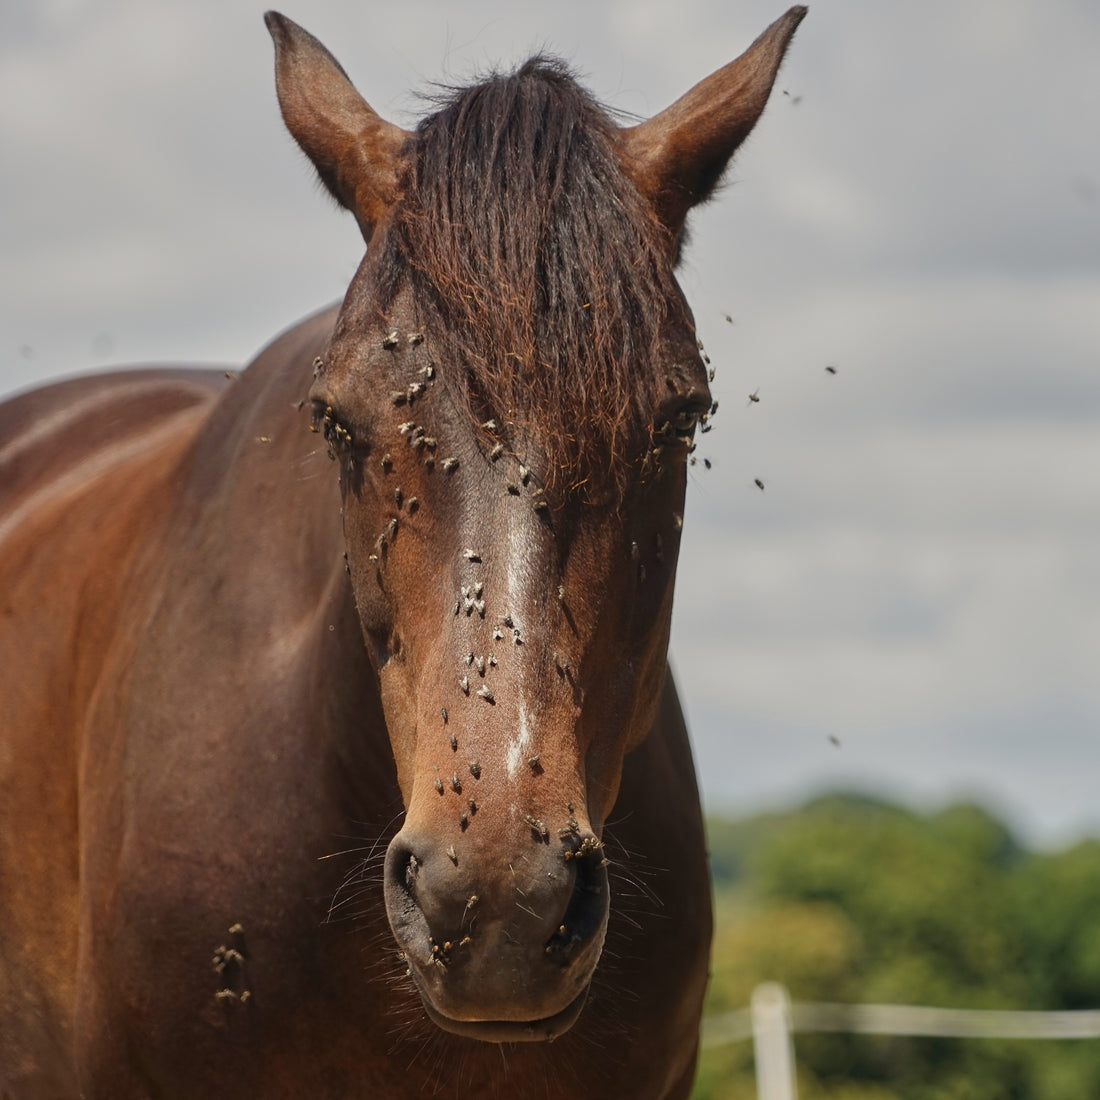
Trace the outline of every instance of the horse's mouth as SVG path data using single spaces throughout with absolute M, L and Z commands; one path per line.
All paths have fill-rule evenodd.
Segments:
M 589 991 L 587 985 L 574 1000 L 559 1012 L 543 1019 L 531 1020 L 498 1020 L 472 1021 L 460 1020 L 444 1015 L 432 1006 L 428 998 L 422 994 L 421 999 L 429 1019 L 443 1030 L 468 1038 L 485 1042 L 498 1043 L 553 1041 L 571 1028 L 578 1018 L 585 1005 Z

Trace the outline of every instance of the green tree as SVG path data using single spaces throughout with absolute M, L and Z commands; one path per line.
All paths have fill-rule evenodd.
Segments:
M 1100 843 L 1091 841 L 1055 854 L 1025 852 L 1002 822 L 977 805 L 965 802 L 926 816 L 876 799 L 837 794 L 816 800 L 795 812 L 711 823 L 709 832 L 716 889 L 716 932 L 707 1012 L 717 1014 L 745 1008 L 758 981 L 781 980 L 797 1001 L 887 1002 L 961 1007 L 1026 1009 L 1100 1007 Z M 1100 1042 L 986 1041 L 800 1033 L 796 1040 L 801 1100 L 1063 1100 L 1100 1095 Z M 694 1095 L 700 1100 L 738 1100 L 755 1096 L 751 1043 L 739 1042 L 705 1050 Z

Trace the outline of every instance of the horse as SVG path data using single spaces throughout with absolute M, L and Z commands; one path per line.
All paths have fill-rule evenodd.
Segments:
M 712 925 L 705 846 L 694 764 L 666 654 L 690 446 L 713 406 L 692 315 L 674 276 L 689 210 L 707 199 L 762 112 L 804 7 L 791 8 L 742 54 L 651 119 L 621 125 L 552 57 L 446 93 L 413 132 L 381 119 L 320 42 L 282 15 L 269 11 L 279 105 L 289 131 L 369 245 L 342 302 L 279 335 L 242 373 L 164 367 L 86 376 L 22 394 L 0 407 L 0 1088 L 2 1097 L 111 1097 L 686 1097 L 693 1079 Z

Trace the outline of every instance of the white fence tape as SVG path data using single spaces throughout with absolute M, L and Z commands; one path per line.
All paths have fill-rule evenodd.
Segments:
M 1100 1010 L 1048 1011 L 973 1010 L 887 1004 L 792 1003 L 784 986 L 772 982 L 759 985 L 753 993 L 751 1007 L 703 1019 L 702 1046 L 706 1048 L 753 1038 L 759 1100 L 797 1100 L 793 1047 L 794 1032 L 833 1032 L 930 1037 L 1067 1040 L 1100 1038 Z

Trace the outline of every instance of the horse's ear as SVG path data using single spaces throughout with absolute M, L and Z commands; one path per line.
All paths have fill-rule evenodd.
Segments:
M 288 130 L 314 165 L 322 182 L 338 202 L 354 214 L 367 241 L 396 199 L 402 150 L 410 133 L 382 119 L 360 96 L 340 65 L 318 40 L 282 14 L 269 10 L 264 18 L 275 44 L 275 64 L 278 101 Z
M 626 172 L 655 207 L 660 218 L 675 238 L 680 232 L 690 208 L 710 197 L 735 151 L 748 136 L 765 107 L 784 54 L 807 9 L 797 5 L 771 25 L 741 56 L 700 82 L 664 111 L 641 124 L 620 130 Z

